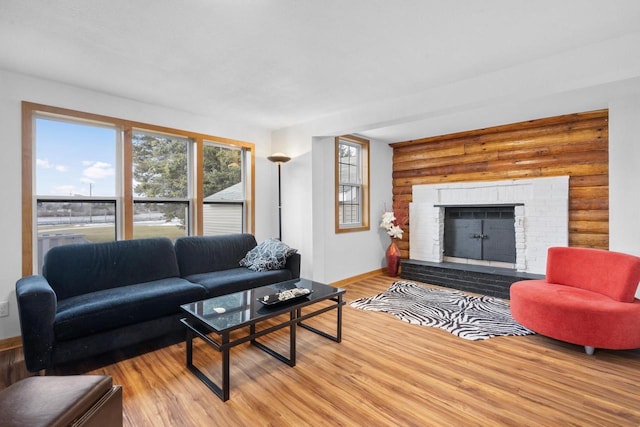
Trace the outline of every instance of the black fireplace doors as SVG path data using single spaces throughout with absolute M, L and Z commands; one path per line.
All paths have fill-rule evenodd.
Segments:
M 514 215 L 514 206 L 476 206 L 472 207 L 445 207 L 444 256 L 489 261 L 497 261 L 511 263 L 516 262 Z

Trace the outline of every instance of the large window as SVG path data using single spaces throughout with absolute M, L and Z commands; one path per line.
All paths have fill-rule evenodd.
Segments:
M 23 102 L 23 274 L 28 275 L 40 271 L 46 253 L 51 247 L 68 244 L 163 236 L 172 239 L 187 235 L 221 234 L 253 231 L 253 144 L 103 116 Z
M 336 158 L 335 169 L 336 182 L 335 201 L 336 214 L 335 219 L 337 233 L 353 231 L 369 230 L 369 141 L 355 136 L 342 136 L 335 139 L 335 154 Z

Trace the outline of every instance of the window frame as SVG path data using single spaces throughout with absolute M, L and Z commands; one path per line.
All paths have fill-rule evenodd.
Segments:
M 335 233 L 344 233 L 370 230 L 370 208 L 369 210 L 370 190 L 369 186 L 370 178 L 370 167 L 369 169 L 370 159 L 369 140 L 353 135 L 344 135 L 335 137 L 334 167 L 335 175 L 335 197 L 334 201 L 335 209 Z M 341 182 L 340 165 L 340 146 L 342 140 L 350 145 L 358 145 L 360 150 L 359 168 L 360 180 L 359 187 L 361 190 L 360 223 L 355 225 L 343 223 L 340 222 L 340 188 L 343 182 Z M 354 185 L 354 183 L 347 183 L 347 185 Z
M 243 213 L 245 232 L 255 233 L 255 144 L 243 141 L 171 128 L 74 110 L 22 101 L 21 106 L 22 116 L 22 276 L 35 275 L 37 266 L 37 203 L 39 199 L 35 191 L 35 119 L 40 118 L 116 127 L 119 140 L 118 152 L 116 157 L 118 174 L 116 185 L 116 240 L 133 239 L 133 206 L 135 201 L 142 202 L 139 198 L 134 198 L 132 184 L 133 175 L 132 162 L 132 133 L 136 130 L 184 137 L 192 140 L 189 154 L 193 160 L 188 170 L 189 193 L 188 202 L 190 207 L 188 235 L 203 235 L 203 148 L 205 141 L 236 147 L 242 150 L 246 164 L 242 174 L 245 184 L 245 200 Z M 69 200 L 74 202 L 82 199 L 101 200 L 114 198 L 108 197 L 61 197 L 63 198 L 45 196 L 41 199 Z M 158 198 L 148 202 L 162 202 Z

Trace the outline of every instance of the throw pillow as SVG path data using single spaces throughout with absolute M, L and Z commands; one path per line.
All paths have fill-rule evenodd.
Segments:
M 281 269 L 285 267 L 287 258 L 298 251 L 292 248 L 275 238 L 269 238 L 250 250 L 240 262 L 240 265 L 248 268 L 254 271 L 266 271 L 270 270 Z

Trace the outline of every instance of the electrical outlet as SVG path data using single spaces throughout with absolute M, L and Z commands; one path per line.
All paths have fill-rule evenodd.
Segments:
M 0 301 L 0 317 L 4 317 L 9 316 L 9 305 L 8 301 Z

